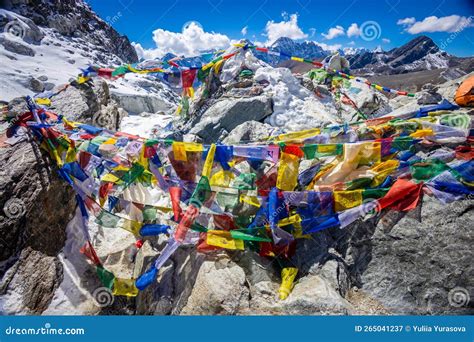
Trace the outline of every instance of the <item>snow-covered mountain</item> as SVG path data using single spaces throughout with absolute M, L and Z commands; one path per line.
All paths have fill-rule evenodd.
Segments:
M 271 49 L 285 54 L 289 56 L 297 56 L 309 59 L 322 59 L 330 53 L 314 42 L 311 41 L 297 42 L 290 38 L 285 37 L 281 37 L 274 42 L 270 47 Z M 289 57 L 285 57 L 281 58 L 277 56 L 274 56 L 263 53 L 256 52 L 255 55 L 259 58 L 272 65 L 285 60 L 289 59 Z
M 39 0 L 37 1 L 5 1 L 0 11 L 0 58 L 2 65 L 0 77 L 3 81 L 0 85 L 0 100 L 8 101 L 15 97 L 56 90 L 76 76 L 89 65 L 97 65 L 102 67 L 115 66 L 138 61 L 137 53 L 126 36 L 120 34 L 112 28 L 110 24 L 102 19 L 82 0 Z M 137 78 L 132 75 L 127 75 L 122 79 L 110 84 L 111 94 L 123 108 L 132 113 L 166 111 L 176 108 L 177 97 L 166 84 L 153 77 Z
M 371 51 L 366 51 L 350 56 L 349 59 L 352 69 L 358 69 L 358 73 L 369 74 L 399 74 L 417 71 L 439 69 L 454 67 L 456 63 L 464 73 L 468 71 L 462 64 L 469 62 L 473 58 L 461 58 L 453 56 L 443 51 L 436 45 L 432 39 L 426 36 L 419 36 L 402 46 L 386 52 L 379 49 Z
M 462 58 L 451 55 L 443 51 L 436 45 L 432 39 L 426 36 L 420 36 L 413 39 L 403 46 L 385 52 L 380 45 L 372 50 L 356 47 L 345 47 L 338 50 L 341 55 L 345 55 L 351 63 L 351 69 L 355 69 L 355 73 L 368 75 L 387 74 L 399 74 L 422 70 L 445 69 L 449 68 L 455 69 L 457 77 L 470 71 L 474 62 L 474 58 Z M 298 42 L 286 37 L 282 37 L 275 41 L 270 47 L 289 56 L 298 56 L 306 59 L 321 60 L 333 52 L 324 49 L 315 42 L 310 41 Z M 303 72 L 312 66 L 300 66 L 295 63 L 288 61 L 289 57 L 281 56 L 274 56 L 263 53 L 256 52 L 257 57 L 272 65 L 282 65 L 294 69 L 298 72 Z

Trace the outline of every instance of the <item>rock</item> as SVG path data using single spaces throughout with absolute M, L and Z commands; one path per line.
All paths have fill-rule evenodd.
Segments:
M 45 82 L 48 80 L 48 76 L 46 75 L 40 75 L 38 78 L 40 81 Z
M 54 292 L 58 286 L 63 276 L 61 265 L 56 256 L 49 256 L 28 246 L 21 253 L 18 260 L 8 271 L 2 278 L 0 285 L 1 310 L 2 314 L 17 315 L 36 315 L 40 314 L 48 307 L 51 302 Z
M 430 91 L 424 91 L 417 94 L 417 103 L 420 105 L 424 105 L 437 104 L 442 100 L 442 96 L 436 92 Z
M 438 93 L 445 99 L 453 103 L 455 94 L 458 88 L 464 80 L 474 75 L 474 72 L 471 72 L 471 73 L 439 85 L 438 89 Z
M 27 24 L 32 21 L 26 18 L 31 18 L 37 26 L 55 29 L 58 36 L 66 38 L 75 42 L 82 40 L 86 41 L 95 46 L 102 47 L 105 51 L 117 55 L 123 62 L 130 63 L 138 62 L 138 57 L 136 51 L 126 36 L 122 36 L 105 21 L 101 19 L 94 13 L 90 7 L 82 2 L 70 1 L 65 2 L 61 1 L 36 1 L 28 2 L 27 6 L 21 1 L 12 1 L 7 10 L 14 12 L 13 15 Z
M 75 206 L 73 192 L 57 174 L 48 155 L 42 152 L 36 142 L 27 141 L 11 146 L 0 148 L 0 163 L 1 167 L 0 188 L 0 207 L 4 209 L 0 213 L 0 231 L 2 238 L 0 242 L 0 260 L 5 260 L 13 256 L 26 246 L 30 246 L 35 249 L 49 255 L 54 255 L 60 250 L 65 239 L 64 222 L 68 221 Z
M 190 129 L 189 133 L 198 135 L 202 138 L 204 142 L 214 142 L 226 132 L 229 132 L 242 123 L 252 120 L 259 121 L 264 119 L 272 113 L 272 100 L 266 96 L 257 96 L 249 98 L 233 98 L 223 99 L 217 102 L 204 112 L 204 114 L 200 117 L 199 122 Z
M 55 86 L 55 84 L 51 82 L 44 82 L 44 88 L 47 92 L 48 91 L 52 90 Z
M 19 16 L 11 12 L 3 11 L 0 17 L 0 29 L 1 31 L 17 37 L 24 40 L 26 42 L 34 44 L 39 44 L 44 37 L 44 35 L 40 28 L 34 23 L 34 21 L 28 18 Z
M 45 88 L 43 82 L 33 77 L 29 79 L 29 88 L 33 91 L 37 93 L 43 92 Z
M 121 118 L 127 114 L 123 111 L 119 111 L 115 102 L 110 99 L 109 88 L 106 82 L 98 79 L 91 83 L 86 83 L 79 85 L 70 85 L 67 89 L 52 97 L 52 102 L 53 106 L 51 108 L 55 113 L 64 115 L 67 119 L 93 124 L 111 129 L 119 129 Z
M 66 60 L 68 61 L 67 62 L 71 64 L 75 64 L 75 60 L 71 58 L 70 58 Z
M 318 276 L 307 276 L 302 278 L 296 283 L 292 292 L 288 298 L 281 302 L 282 307 L 286 314 L 311 315 L 317 314 L 321 315 L 328 314 L 341 314 L 345 315 L 349 313 L 352 308 L 350 304 L 336 292 L 329 282 L 323 278 Z
M 228 145 L 237 144 L 242 142 L 255 141 L 260 140 L 265 137 L 273 135 L 278 132 L 278 128 L 273 127 L 265 123 L 261 123 L 257 121 L 252 120 L 243 123 L 234 128 L 225 138 L 222 136 L 218 139 L 223 141 L 223 143 Z
M 246 280 L 244 271 L 237 265 L 227 260 L 228 264 L 219 264 L 218 262 L 206 261 L 202 264 L 199 271 L 191 293 L 187 300 L 186 304 L 180 312 L 180 314 L 187 315 L 214 315 L 219 314 L 232 315 L 236 314 L 244 308 L 248 307 L 249 291 L 245 284 Z
M 148 95 L 130 94 L 125 94 L 114 92 L 112 92 L 112 98 L 117 102 L 119 106 L 126 110 L 128 112 L 137 114 L 144 112 L 151 112 L 153 113 L 162 111 L 167 113 L 174 111 L 175 107 L 174 105 L 170 103 L 163 100 L 163 97 L 159 96 L 155 96 L 152 94 Z
M 22 55 L 27 56 L 35 56 L 35 51 L 27 45 L 18 41 L 15 40 L 15 41 L 7 39 L 3 37 L 0 37 L 0 44 L 8 51 Z
M 474 288 L 472 281 L 474 275 L 470 256 L 474 236 L 471 227 L 473 216 L 474 201 L 470 200 L 443 205 L 435 199 L 425 196 L 421 210 L 421 215 L 415 211 L 405 215 L 392 212 L 381 219 L 375 228 L 368 228 L 366 224 L 357 226 L 352 234 L 347 260 L 352 273 L 353 281 L 367 294 L 381 303 L 391 312 L 395 314 L 470 314 L 474 313 L 472 300 Z M 389 224 L 391 220 L 395 224 Z
M 28 108 L 26 102 L 26 101 L 24 97 L 17 97 L 8 102 L 8 117 L 13 118 L 22 114 L 30 110 Z

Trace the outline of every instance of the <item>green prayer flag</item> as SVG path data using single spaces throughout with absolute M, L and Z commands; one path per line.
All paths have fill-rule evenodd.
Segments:
M 102 209 L 98 216 L 96 218 L 95 222 L 99 225 L 106 228 L 116 228 L 120 220 L 120 217 L 113 214 L 103 209 Z
M 110 289 L 112 289 L 114 282 L 115 276 L 109 271 L 100 266 L 96 267 L 96 272 L 100 280 L 104 287 L 106 287 Z

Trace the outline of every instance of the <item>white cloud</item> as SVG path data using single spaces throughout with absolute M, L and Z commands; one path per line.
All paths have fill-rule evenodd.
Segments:
M 432 16 L 424 18 L 422 21 L 417 21 L 413 18 L 407 18 L 399 20 L 397 24 L 406 26 L 405 30 L 409 33 L 414 34 L 418 34 L 424 32 L 457 32 L 461 31 L 466 28 L 473 26 L 472 19 L 463 16 L 455 15 L 449 15 L 451 16 L 440 17 Z
M 327 51 L 335 51 L 341 49 L 342 45 L 340 44 L 329 44 L 317 42 L 314 42 L 314 43 L 322 48 Z
M 348 45 L 353 46 L 355 46 L 355 42 L 353 41 L 352 41 L 348 43 Z
M 358 27 L 357 23 L 352 23 L 348 29 L 347 30 L 347 35 L 349 38 L 352 37 L 356 37 L 360 36 L 361 32 L 359 27 Z
M 316 28 L 309 28 L 310 36 L 310 37 L 314 37 L 316 33 L 317 29 L 316 31 Z
M 411 25 L 415 23 L 416 21 L 417 20 L 413 17 L 406 17 L 408 18 L 400 19 L 397 21 L 397 25 Z
M 382 38 L 382 41 L 385 43 L 389 43 L 392 41 L 390 39 L 386 38 Z
M 345 35 L 345 32 L 343 27 L 339 25 L 336 25 L 338 26 L 329 29 L 328 33 L 324 34 L 324 32 L 322 35 L 325 39 L 330 40 L 335 38 L 339 36 Z
M 227 36 L 219 33 L 209 32 L 205 32 L 203 28 L 196 22 L 191 22 L 183 27 L 182 32 L 173 32 L 162 29 L 156 29 L 153 33 L 153 40 L 157 47 L 153 49 L 143 49 L 141 45 L 135 43 L 133 44 L 139 56 L 146 59 L 160 57 L 169 52 L 177 55 L 192 56 L 198 55 L 200 51 L 214 49 L 224 48 L 228 47 L 231 41 Z
M 298 14 L 291 14 L 288 20 L 280 22 L 268 21 L 265 28 L 267 39 L 267 45 L 271 44 L 276 40 L 281 37 L 286 37 L 294 39 L 303 39 L 308 37 L 308 35 L 304 33 L 298 25 Z
M 248 27 L 249 26 L 246 26 L 242 28 L 241 33 L 244 37 L 245 36 L 247 35 Z

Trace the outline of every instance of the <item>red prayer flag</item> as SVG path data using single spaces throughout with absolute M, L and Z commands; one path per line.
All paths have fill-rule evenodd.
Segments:
M 101 266 L 101 262 L 96 253 L 90 241 L 87 241 L 84 246 L 80 249 L 80 252 L 83 254 L 97 266 Z
M 417 184 L 405 179 L 399 178 L 393 185 L 384 197 L 378 200 L 381 209 L 386 208 L 394 209 L 400 211 L 408 211 L 416 208 L 422 194 L 423 183 Z
M 182 86 L 183 88 L 187 88 L 192 87 L 197 71 L 197 69 L 189 69 L 181 72 Z
M 174 219 L 178 222 L 182 212 L 182 210 L 180 206 L 180 200 L 182 192 L 182 188 L 178 187 L 171 187 L 169 188 L 170 198 L 172 203 L 172 207 L 174 215 Z

